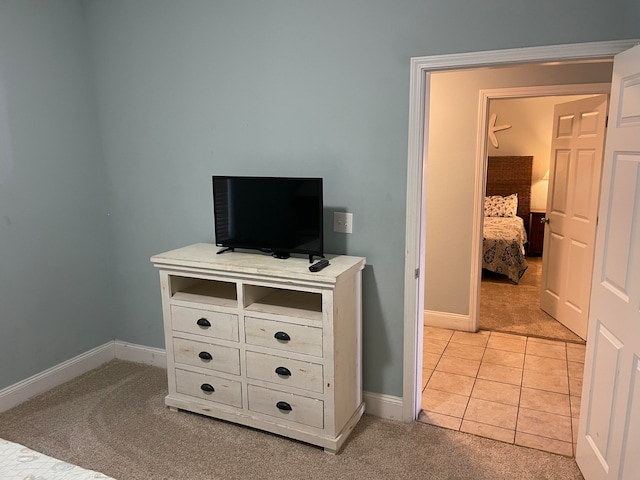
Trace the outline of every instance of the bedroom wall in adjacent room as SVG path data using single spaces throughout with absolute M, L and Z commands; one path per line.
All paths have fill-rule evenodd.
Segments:
M 425 322 L 429 323 L 443 315 L 453 314 L 463 317 L 469 314 L 470 278 L 477 267 L 471 265 L 472 232 L 478 123 L 480 90 L 499 88 L 580 83 L 611 82 L 611 65 L 607 63 L 586 63 L 582 64 L 507 67 L 436 73 L 431 75 L 431 96 L 426 211 L 425 278 Z M 498 124 L 510 123 L 499 116 Z M 497 133 L 499 141 L 508 130 Z
M 97 112 L 83 10 L 79 2 L 72 0 L 28 0 L 0 2 L 0 385 L 0 389 L 36 374 L 113 339 L 111 245 L 106 214 L 105 182 L 97 121 Z
M 498 149 L 488 142 L 488 156 L 510 156 L 533 155 L 533 165 L 531 195 L 531 211 L 545 211 L 547 197 L 548 181 L 543 179 L 549 167 L 549 160 L 551 145 L 554 106 L 559 103 L 567 102 L 587 97 L 587 95 L 540 97 L 526 98 L 496 99 L 490 100 L 489 109 L 489 115 L 497 114 L 497 125 L 510 124 L 511 128 L 498 132 L 499 144 Z

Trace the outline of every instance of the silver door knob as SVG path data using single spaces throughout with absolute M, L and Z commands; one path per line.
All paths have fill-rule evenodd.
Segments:
M 549 223 L 550 219 L 545 217 L 541 217 L 543 218 L 540 218 L 540 223 L 544 224 Z

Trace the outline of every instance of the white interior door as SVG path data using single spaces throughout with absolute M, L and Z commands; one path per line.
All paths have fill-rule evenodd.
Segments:
M 540 301 L 541 308 L 582 338 L 586 339 L 594 251 L 607 109 L 607 95 L 598 95 L 584 99 L 555 105 L 550 162 L 549 191 L 545 218 L 547 222 L 545 229 Z
M 611 107 L 603 174 L 601 203 L 599 212 L 585 369 L 585 373 L 576 457 L 577 462 L 586 480 L 615 479 L 640 479 L 640 45 L 616 56 L 613 70 Z

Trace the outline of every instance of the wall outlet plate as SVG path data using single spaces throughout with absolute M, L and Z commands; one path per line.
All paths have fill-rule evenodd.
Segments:
M 353 213 L 334 212 L 333 225 L 333 231 L 339 233 L 352 233 L 353 219 Z

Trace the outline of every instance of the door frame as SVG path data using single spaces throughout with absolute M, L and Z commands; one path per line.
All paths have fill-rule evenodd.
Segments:
M 479 327 L 480 295 L 482 271 L 482 255 L 483 237 L 482 226 L 487 167 L 488 161 L 488 148 L 487 139 L 489 108 L 490 101 L 496 99 L 509 99 L 553 96 L 610 94 L 611 83 L 593 83 L 591 84 L 575 84 L 501 88 L 480 90 L 480 103 L 478 125 L 477 153 L 476 160 L 474 207 L 474 215 L 472 235 L 476 242 L 472 245 L 471 264 L 477 267 L 471 279 L 469 309 L 469 331 L 477 331 Z
M 411 58 L 410 68 L 407 180 L 405 245 L 403 383 L 402 418 L 406 423 L 415 420 L 420 412 L 421 392 L 418 386 L 421 377 L 424 292 L 423 244 L 425 239 L 424 202 L 426 190 L 426 178 L 424 165 L 428 162 L 428 126 L 429 96 L 430 74 L 441 71 L 466 68 L 500 66 L 541 62 L 570 61 L 609 58 L 638 44 L 637 40 L 595 42 L 467 53 L 441 55 Z M 470 281 L 475 281 L 475 276 L 470 274 Z

